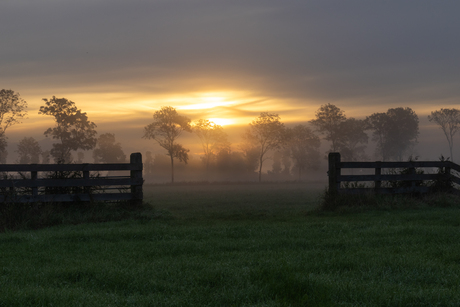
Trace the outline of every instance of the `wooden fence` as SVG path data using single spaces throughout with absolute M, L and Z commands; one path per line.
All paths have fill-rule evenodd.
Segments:
M 142 155 L 138 153 L 132 153 L 130 157 L 130 163 L 78 164 L 6 164 L 0 165 L 0 202 L 38 202 L 113 201 L 123 200 L 141 204 L 143 198 Z M 106 176 L 100 172 L 107 172 Z
M 460 194 L 458 189 L 453 186 L 460 185 L 460 179 L 456 172 L 460 172 L 460 166 L 450 161 L 419 161 L 397 162 L 341 162 L 339 153 L 329 153 L 328 159 L 329 163 L 328 175 L 329 179 L 329 192 L 332 194 L 357 194 L 369 192 L 374 192 L 378 194 L 409 193 L 426 193 L 432 191 L 436 184 L 447 184 L 451 187 L 448 191 L 458 194 Z M 357 172 L 362 172 L 367 169 L 374 169 L 373 174 L 354 174 L 342 175 L 342 169 L 351 169 Z

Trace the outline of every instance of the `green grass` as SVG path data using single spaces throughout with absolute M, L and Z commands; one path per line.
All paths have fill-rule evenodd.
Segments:
M 59 226 L 33 231 L 6 232 L 0 235 L 0 306 L 458 306 L 460 302 L 459 284 L 460 280 L 460 210 L 456 207 L 389 210 L 385 209 L 339 213 L 311 213 L 319 203 L 322 189 L 309 190 L 303 184 L 263 184 L 265 185 L 153 186 L 145 188 L 146 197 L 153 205 L 157 213 L 153 219 L 138 219 L 113 222 Z

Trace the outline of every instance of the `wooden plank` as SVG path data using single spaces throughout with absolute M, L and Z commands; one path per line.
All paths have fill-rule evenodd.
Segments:
M 389 188 L 380 188 L 379 190 L 379 194 L 396 194 L 417 193 L 427 193 L 430 191 L 430 187 L 420 186 L 419 187 Z M 347 189 L 341 188 L 339 191 L 340 194 L 370 194 L 374 193 L 374 189 L 372 188 L 351 188 Z
M 338 176 L 338 181 L 396 181 L 411 181 L 430 180 L 434 180 L 438 178 L 438 174 L 393 174 L 389 175 L 385 174 L 381 175 L 374 175 L 344 175 Z
M 132 200 L 132 195 L 129 193 L 102 193 L 100 194 L 64 194 L 42 195 L 32 196 L 34 195 L 23 195 L 13 198 L 5 197 L 4 195 L 0 195 L 0 202 L 8 201 L 14 203 L 21 203 L 44 202 L 77 202 L 82 201 L 86 202 L 97 201 L 113 201 Z
M 133 164 L 129 163 L 115 163 L 93 164 L 86 164 L 0 164 L 0 172 L 28 172 L 35 171 L 39 172 L 72 171 L 121 171 L 142 170 L 142 163 Z
M 35 179 L 37 180 L 29 179 L 7 180 L 0 180 L 0 187 L 14 187 L 18 188 L 27 187 L 82 187 L 86 186 L 90 187 L 95 186 L 101 186 L 124 185 L 128 186 L 135 185 L 143 185 L 143 178 L 117 178 L 113 179 L 107 178 L 75 179 L 71 179 L 67 178 L 65 179 Z
M 378 168 L 376 167 L 384 168 L 407 168 L 414 167 L 419 168 L 432 167 L 436 168 L 441 167 L 451 166 L 451 161 L 415 161 L 405 162 L 396 161 L 392 162 L 340 162 L 340 168 Z

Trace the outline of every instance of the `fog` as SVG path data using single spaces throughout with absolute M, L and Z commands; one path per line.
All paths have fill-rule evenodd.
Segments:
M 190 151 L 188 165 L 175 160 L 175 182 L 239 182 L 258 181 L 257 172 L 244 170 L 243 162 L 239 147 L 242 140 L 242 135 L 248 125 L 236 125 L 224 126 L 224 130 L 228 135 L 234 157 L 233 166 L 221 167 L 214 166 L 207 172 L 202 159 L 203 155 L 201 145 L 197 136 L 192 133 L 184 133 L 177 141 Z M 153 121 L 152 114 L 146 114 L 144 118 L 140 118 L 136 121 L 114 122 L 107 121 L 97 124 L 98 135 L 109 132 L 115 134 L 116 141 L 120 143 L 124 152 L 128 158 L 130 153 L 139 152 L 143 154 L 144 168 L 144 177 L 147 183 L 165 183 L 171 181 L 171 173 L 170 158 L 166 155 L 166 151 L 153 140 L 142 139 L 144 126 Z M 407 156 L 411 155 L 421 160 L 438 160 L 441 155 L 449 157 L 449 148 L 442 130 L 434 124 L 429 122 L 426 114 L 418 114 L 419 120 L 419 132 L 418 143 Z M 17 163 L 18 158 L 16 153 L 18 142 L 25 137 L 34 137 L 38 142 L 42 150 L 50 150 L 54 140 L 45 137 L 43 133 L 47 128 L 54 126 L 54 122 L 49 118 L 47 124 L 29 129 L 27 123 L 15 125 L 7 132 L 8 142 L 8 152 L 7 163 Z M 291 165 L 289 172 L 285 169 L 278 173 L 273 171 L 273 152 L 269 152 L 263 168 L 262 181 L 289 181 L 298 180 L 297 170 Z M 321 155 L 320 162 L 317 169 L 304 171 L 300 179 L 307 181 L 327 181 L 327 164 L 326 157 L 331 143 L 322 139 L 320 150 Z M 375 155 L 375 144 L 371 139 L 371 135 L 368 130 L 369 140 L 366 150 L 366 154 L 371 161 L 380 160 Z M 300 122 L 287 122 L 286 127 L 292 127 L 298 124 L 308 124 L 308 120 L 313 118 L 315 114 L 310 114 L 307 120 Z M 93 163 L 92 151 L 84 151 L 84 163 Z M 454 146 L 454 156 L 458 157 L 460 153 L 458 136 L 456 136 Z M 149 150 L 154 158 L 153 165 L 146 165 L 146 154 Z M 348 118 L 354 115 L 345 111 Z M 72 152 L 75 160 L 77 152 Z M 88 114 L 91 121 L 91 114 Z

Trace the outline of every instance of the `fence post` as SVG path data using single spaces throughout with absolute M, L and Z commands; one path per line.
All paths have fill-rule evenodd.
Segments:
M 143 169 L 142 158 L 142 154 L 140 153 L 132 153 L 130 156 L 130 164 L 132 164 L 133 165 L 135 169 L 130 171 L 130 177 L 133 181 L 140 178 L 141 185 L 136 184 L 132 184 L 131 186 L 131 190 L 132 198 L 131 203 L 134 205 L 138 205 L 142 204 L 143 198 L 143 189 L 142 184 L 143 182 L 142 177 Z
M 340 153 L 335 152 L 331 152 L 328 156 L 328 163 L 329 167 L 328 171 L 329 181 L 329 194 L 334 196 L 338 194 L 338 191 L 340 187 L 340 183 L 338 180 L 338 175 L 339 177 L 341 173 L 340 164 Z
M 86 170 L 84 170 L 83 173 L 83 179 L 86 181 L 84 182 L 89 184 L 90 176 L 90 172 Z M 91 187 L 89 186 L 84 186 L 83 193 L 88 194 L 90 194 Z
M 34 186 L 32 188 L 32 198 L 35 199 L 35 198 L 38 194 L 38 185 L 37 187 L 38 181 L 37 183 L 38 176 L 38 172 L 36 171 L 31 171 L 31 180 L 33 180 Z M 36 164 L 31 164 L 34 165 Z
M 377 175 L 379 179 L 374 181 L 375 194 L 379 194 L 381 191 L 380 192 L 381 184 L 380 176 L 381 174 L 381 161 L 376 161 L 375 175 L 377 178 Z

